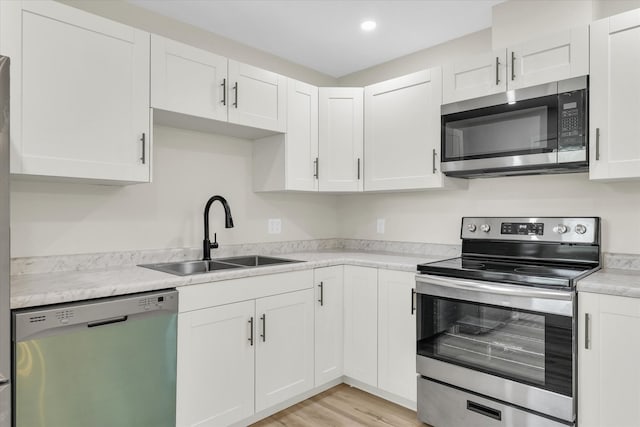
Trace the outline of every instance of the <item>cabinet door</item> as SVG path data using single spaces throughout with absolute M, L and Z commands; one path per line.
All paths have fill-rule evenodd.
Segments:
M 343 300 L 344 291 L 343 284 L 343 266 L 334 266 L 314 270 L 314 279 L 316 287 L 315 310 L 315 386 L 317 387 L 330 381 L 339 378 L 343 375 L 343 313 L 344 309 Z
M 206 426 L 225 426 L 250 416 L 254 413 L 254 346 L 249 339 L 254 335 L 252 329 L 254 317 L 254 300 L 178 314 L 178 326 L 177 393 L 177 427 Z
M 451 103 L 478 97 L 489 95 L 506 91 L 507 87 L 506 80 L 506 51 L 502 49 L 467 58 L 457 63 L 449 64 L 443 66 L 443 104 Z
M 578 382 L 579 386 L 578 403 L 578 418 L 581 427 L 602 426 L 631 427 L 640 425 L 640 412 L 638 408 L 640 400 L 640 371 L 637 366 L 640 355 L 640 299 L 585 293 L 579 293 L 578 341 Z
M 149 34 L 53 1 L 0 2 L 0 51 L 11 58 L 11 128 L 12 172 L 20 174 L 122 181 L 127 182 L 145 182 L 150 181 Z
M 373 268 L 353 266 L 344 266 L 344 354 L 344 375 L 374 387 L 378 386 L 377 370 L 378 356 L 377 332 L 378 320 L 377 269 Z
M 228 69 L 229 84 L 228 91 L 228 116 L 229 122 L 252 127 L 280 132 L 284 132 L 286 128 L 286 78 L 278 74 L 232 60 L 228 60 Z
M 363 191 L 363 171 L 362 167 L 363 151 L 363 88 L 319 88 L 319 190 L 324 191 Z
M 597 180 L 635 178 L 640 177 L 640 91 L 640 25 L 640 10 L 636 10 L 595 22 L 591 27 L 590 121 L 590 179 Z
M 412 402 L 417 402 L 416 353 L 416 324 L 414 298 L 415 278 L 415 273 L 385 270 L 380 269 L 378 275 L 378 388 L 404 398 Z
M 314 341 L 313 336 L 314 330 L 313 289 L 306 290 L 268 297 L 256 300 L 257 329 L 255 406 L 256 413 L 311 389 L 314 381 Z
M 517 89 L 556 81 L 589 74 L 589 26 L 583 26 L 542 37 L 513 47 L 507 50 L 507 85 L 509 89 Z
M 227 121 L 227 101 L 226 97 L 227 77 L 227 58 L 181 43 L 156 35 L 151 35 L 151 107 L 211 119 Z
M 288 122 L 286 138 L 286 172 L 287 190 L 314 191 L 318 189 L 317 171 L 318 151 L 318 88 L 292 79 L 288 79 Z
M 436 154 L 440 151 L 440 108 L 442 96 L 441 68 L 433 68 L 370 86 L 365 89 L 365 178 L 364 189 L 368 191 L 403 189 L 435 188 L 443 186 L 443 180 Z

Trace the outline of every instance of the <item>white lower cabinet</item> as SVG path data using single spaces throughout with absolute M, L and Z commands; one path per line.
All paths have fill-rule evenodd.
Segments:
M 260 276 L 181 287 L 178 323 L 177 382 L 177 427 L 207 427 L 237 425 L 268 415 L 283 403 L 307 396 L 315 388 L 322 390 L 346 377 L 346 381 L 409 407 L 415 407 L 416 395 L 414 288 L 414 273 L 346 265 L 338 265 L 310 270 Z
M 314 381 L 314 334 L 313 289 L 306 290 L 263 298 L 256 300 L 256 357 L 255 362 L 256 370 L 255 399 L 256 413 L 311 389 Z
M 378 387 L 383 390 L 406 399 L 415 403 L 417 399 L 416 358 L 416 326 L 414 294 L 415 284 L 415 273 L 379 269 L 378 274 Z
M 343 336 L 343 327 L 344 297 L 343 280 L 344 266 L 332 266 L 314 270 L 315 296 L 315 386 L 317 387 L 339 378 L 343 375 L 343 355 L 344 351 Z
M 578 297 L 579 306 L 578 329 L 578 422 L 580 427 L 634 427 L 640 425 L 640 371 L 637 367 L 640 356 L 640 299 L 579 292 Z
M 377 335 L 378 313 L 377 280 L 378 272 L 376 268 L 353 266 L 346 265 L 344 271 L 344 375 L 370 386 L 377 387 L 377 373 L 378 353 Z
M 255 348 L 249 341 L 252 334 L 250 320 L 254 318 L 255 301 L 247 301 L 183 313 L 179 315 L 178 326 L 177 401 L 177 426 L 225 426 L 251 416 L 254 412 L 254 360 Z
M 299 271 L 189 286 L 180 290 L 180 311 L 178 319 L 177 384 L 177 403 L 176 426 L 181 427 L 204 427 L 225 426 L 242 422 L 256 413 L 299 395 L 313 388 L 314 376 L 314 324 L 312 271 Z M 223 305 L 206 307 L 214 303 Z

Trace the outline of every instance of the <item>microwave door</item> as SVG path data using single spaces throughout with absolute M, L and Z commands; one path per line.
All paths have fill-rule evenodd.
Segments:
M 557 163 L 558 142 L 557 137 L 557 94 L 517 102 L 513 104 L 505 104 L 456 113 L 442 116 L 442 135 L 443 171 L 509 168 Z

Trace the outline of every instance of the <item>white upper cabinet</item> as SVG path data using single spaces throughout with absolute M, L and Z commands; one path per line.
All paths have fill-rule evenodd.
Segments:
M 504 48 L 495 51 L 473 56 L 456 63 L 443 65 L 443 103 L 446 104 L 506 91 L 507 87 L 506 72 L 506 60 Z
M 437 67 L 365 87 L 364 186 L 365 191 L 436 188 L 443 187 L 446 179 L 439 170 L 440 134 L 440 108 L 442 97 L 441 69 Z
M 318 163 L 318 88 L 314 86 L 292 79 L 287 80 L 287 132 L 257 140 L 253 147 L 253 169 L 254 191 L 318 191 L 317 171 Z
M 159 36 L 153 35 L 151 43 L 151 103 L 152 107 L 189 116 L 214 120 L 269 131 L 268 133 L 285 132 L 287 123 L 286 116 L 287 86 L 285 77 L 275 73 L 223 57 L 210 52 Z M 244 137 L 252 135 L 249 131 L 243 132 L 237 128 L 211 125 L 203 127 L 202 123 L 182 118 L 168 118 L 164 113 L 160 118 L 169 124 L 218 131 Z
M 507 50 L 507 61 L 508 89 L 517 89 L 589 74 L 589 28 L 587 25 L 556 33 L 514 46 Z
M 206 118 L 227 121 L 227 58 L 181 43 L 156 35 L 151 35 L 151 107 Z
M 229 80 L 228 95 L 228 114 L 229 122 L 241 125 L 280 132 L 284 132 L 286 128 L 286 78 L 278 74 L 233 60 L 228 60 L 228 76 Z
M 11 171 L 15 174 L 34 175 L 129 183 L 150 181 L 151 146 L 149 96 L 149 64 L 150 34 L 53 1 L 1 1 L 0 6 L 0 53 L 11 57 Z
M 324 191 L 340 192 L 345 191 L 363 191 L 363 88 L 319 88 L 319 190 Z
M 443 103 L 446 104 L 498 93 L 557 81 L 589 74 L 589 26 L 583 26 L 555 33 L 505 49 L 501 49 L 467 58 L 455 63 L 443 65 Z
M 640 100 L 640 25 L 640 10 L 635 10 L 594 22 L 591 27 L 590 121 L 590 159 L 590 180 L 616 180 L 640 177 Z

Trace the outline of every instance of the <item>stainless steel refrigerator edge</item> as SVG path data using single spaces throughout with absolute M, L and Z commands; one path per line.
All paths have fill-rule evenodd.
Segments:
M 10 325 L 10 253 L 9 190 L 9 71 L 10 62 L 9 58 L 0 56 L 0 427 L 10 427 L 11 421 L 11 387 L 10 383 L 11 363 L 10 358 L 11 354 Z

